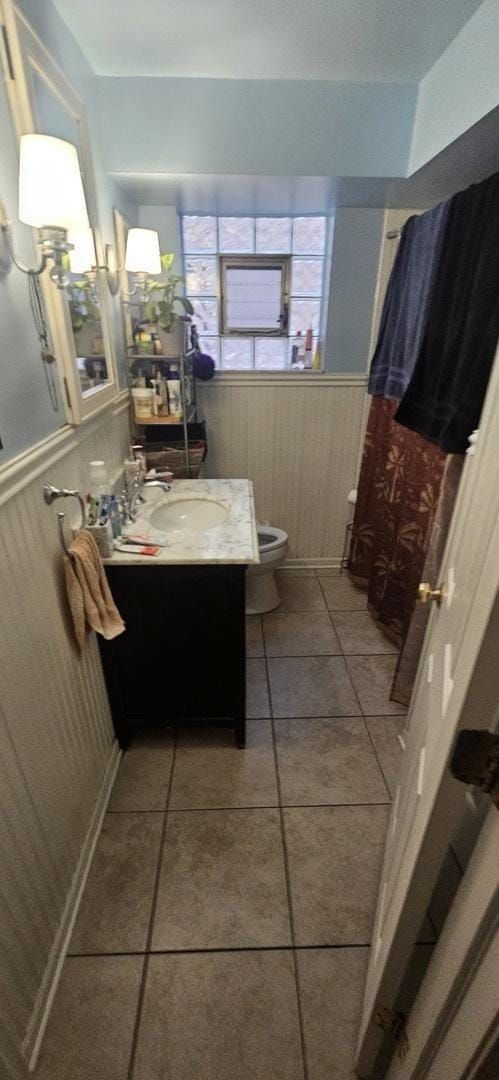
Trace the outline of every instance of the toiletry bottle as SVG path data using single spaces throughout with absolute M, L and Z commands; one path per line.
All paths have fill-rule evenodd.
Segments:
M 296 364 L 298 368 L 303 369 L 305 362 L 305 344 L 300 329 L 297 332 L 296 346 L 297 344 L 297 351 Z
M 306 334 L 305 343 L 305 348 L 304 365 L 305 369 L 311 369 L 313 365 L 313 336 L 312 327 L 308 327 Z
M 102 460 L 94 460 L 89 463 L 89 487 L 90 495 L 95 498 L 99 498 L 104 495 L 111 493 L 111 486 L 105 462 Z
M 161 398 L 158 392 L 157 384 L 157 380 L 154 378 L 150 380 L 153 391 L 153 396 L 152 407 L 154 416 L 158 416 L 162 403 Z
M 171 365 L 168 381 L 168 387 L 169 409 L 170 413 L 176 420 L 181 421 L 183 418 L 181 394 L 181 387 L 177 365 Z

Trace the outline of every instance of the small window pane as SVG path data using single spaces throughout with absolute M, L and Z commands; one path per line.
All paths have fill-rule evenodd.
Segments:
M 279 331 L 281 325 L 282 303 L 282 270 L 281 266 L 271 267 L 246 267 L 242 266 L 227 267 L 225 274 L 225 323 L 223 329 L 244 331 L 254 329 Z
M 222 366 L 224 370 L 247 370 L 253 368 L 253 343 L 252 339 L 234 338 L 222 338 Z
M 234 217 L 221 217 L 219 220 L 219 251 L 223 253 L 253 253 L 255 241 L 254 237 L 255 231 L 255 224 L 253 218 Z
M 274 370 L 281 370 L 285 368 L 287 364 L 287 339 L 255 338 L 255 368 L 259 369 Z
M 220 339 L 217 337 L 203 337 L 199 339 L 200 349 L 202 353 L 206 354 L 212 358 L 217 368 L 220 368 Z
M 217 237 L 216 218 L 205 216 L 183 216 L 183 235 L 184 249 L 186 253 L 201 253 L 205 252 L 216 253 L 217 249 Z
M 291 218 L 267 218 L 261 217 L 256 219 L 256 251 L 259 253 L 287 253 L 290 251 L 291 239 Z
M 299 295 L 308 296 L 321 295 L 322 289 L 323 260 L 311 258 L 292 258 L 292 295 Z
M 192 256 L 187 256 L 185 262 L 186 287 L 188 293 L 193 295 L 212 296 L 216 296 L 217 292 L 217 279 L 216 258 L 212 257 Z
M 194 311 L 192 318 L 196 326 L 199 336 L 218 334 L 218 304 L 216 299 L 199 299 L 191 296 L 190 299 L 193 305 Z
M 296 217 L 293 222 L 293 253 L 300 254 L 323 254 L 325 251 L 326 233 L 326 217 Z
M 318 334 L 319 330 L 320 312 L 321 305 L 320 300 L 291 300 L 290 336 L 294 336 L 299 329 L 304 337 L 307 330 L 311 326 L 314 334 Z

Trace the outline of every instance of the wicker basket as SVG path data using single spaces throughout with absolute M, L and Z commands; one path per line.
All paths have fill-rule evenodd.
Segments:
M 206 455 L 206 444 L 200 440 L 196 442 L 189 442 L 189 475 L 186 469 L 185 450 L 183 445 L 175 446 L 164 446 L 164 444 L 149 444 L 145 446 L 146 459 L 148 468 L 167 469 L 172 472 L 175 478 L 197 478 Z

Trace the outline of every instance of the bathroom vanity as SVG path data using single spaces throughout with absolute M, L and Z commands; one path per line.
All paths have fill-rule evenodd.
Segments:
M 192 723 L 234 728 L 238 746 L 245 744 L 245 575 L 247 566 L 259 560 L 252 487 L 248 480 L 178 480 L 168 494 L 156 488 L 144 491 L 146 502 L 140 506 L 138 520 L 124 531 L 146 537 L 151 545 L 155 539 L 164 542 L 157 557 L 118 551 L 104 563 L 110 586 L 127 631 L 110 642 L 98 638 L 116 734 L 121 748 L 126 748 L 133 733 L 142 723 L 173 725 Z

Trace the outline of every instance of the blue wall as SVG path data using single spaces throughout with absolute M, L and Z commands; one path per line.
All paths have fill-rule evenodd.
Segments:
M 408 173 L 413 173 L 434 157 L 499 104 L 499 0 L 485 0 L 419 84 L 417 105 Z
M 372 318 L 384 216 L 384 211 L 380 209 L 354 208 L 337 208 L 335 218 L 329 304 L 328 310 L 324 362 L 325 370 L 337 372 L 366 372 L 368 368 Z
M 384 176 L 405 176 L 416 100 L 416 86 L 400 84 L 368 84 L 314 81 L 194 79 L 172 78 L 97 78 L 99 97 L 104 166 L 111 172 L 121 172 L 265 175 Z M 122 122 L 126 112 L 126 130 Z

